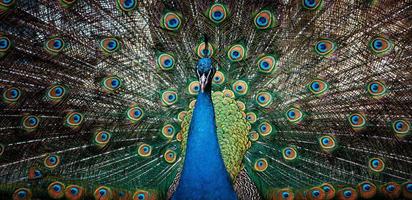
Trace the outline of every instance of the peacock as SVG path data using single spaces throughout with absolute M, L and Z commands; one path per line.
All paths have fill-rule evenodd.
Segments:
M 191 199 L 300 200 L 412 199 L 412 0 L 217 0 L 213 1 L 175 0 L 0 0 L 0 199 L 27 200 L 51 199 L 142 200 L 168 199 L 179 200 Z

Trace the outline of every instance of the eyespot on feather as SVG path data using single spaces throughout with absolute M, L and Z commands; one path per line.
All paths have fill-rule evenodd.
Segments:
M 79 128 L 83 122 L 84 120 L 84 115 L 78 112 L 69 112 L 65 117 L 65 125 L 71 128 Z
M 13 104 L 17 103 L 17 101 L 21 98 L 22 94 L 21 90 L 15 87 L 11 87 L 4 90 L 3 95 L 3 100 L 4 102 L 9 104 Z
M 161 24 L 162 28 L 163 28 L 170 31 L 178 31 L 180 28 L 182 24 L 181 16 L 178 14 L 174 12 L 168 12 L 164 14 L 161 20 Z
M 49 154 L 51 155 L 46 156 L 44 160 L 44 166 L 50 169 L 54 169 L 55 168 L 60 164 L 61 160 L 59 156 L 57 155 Z
M 211 57 L 213 56 L 215 52 L 214 51 L 213 45 L 209 43 L 208 42 L 208 46 L 206 50 L 205 42 L 201 42 L 196 48 L 196 53 L 198 57 L 203 58 L 207 57 Z
M 177 156 L 176 152 L 170 149 L 169 149 L 165 151 L 163 155 L 164 156 L 164 160 L 168 163 L 171 164 L 175 162 L 177 158 Z
M 48 187 L 48 192 L 49 196 L 53 199 L 58 199 L 62 198 L 65 194 L 65 185 L 63 183 L 56 181 L 51 183 L 50 183 Z
M 293 147 L 287 147 L 282 150 L 282 152 L 283 158 L 288 161 L 291 161 L 296 159 L 298 154 L 295 148 Z
M 232 46 L 228 49 L 227 56 L 231 62 L 238 62 L 243 60 L 246 56 L 246 49 L 243 45 L 239 44 L 236 44 Z
M 302 121 L 303 117 L 303 114 L 301 110 L 295 107 L 293 107 L 289 108 L 286 112 L 286 116 L 287 120 L 291 123 L 296 124 Z
M 392 41 L 387 38 L 383 36 L 379 36 L 372 38 L 369 42 L 369 47 L 373 54 L 374 54 L 379 57 L 382 56 L 389 54 L 392 50 L 394 45 L 393 45 Z
M 12 196 L 13 200 L 30 200 L 32 197 L 32 193 L 30 189 L 26 188 L 19 188 L 15 190 Z
M 329 39 L 320 39 L 320 40 L 316 42 L 314 48 L 316 53 L 320 56 L 324 57 L 328 57 L 332 55 L 335 51 L 337 47 L 336 43 Z
M 375 196 L 377 192 L 377 188 L 376 188 L 375 184 L 372 183 L 368 181 L 366 181 L 359 183 L 357 186 L 357 192 L 358 192 L 360 197 L 364 199 L 370 199 L 374 197 Z
M 214 3 L 208 10 L 208 16 L 210 20 L 216 24 L 222 23 L 228 16 L 228 11 L 226 6 L 220 3 Z
M 132 123 L 135 123 L 141 121 L 144 116 L 145 113 L 144 112 L 141 107 L 135 106 L 130 107 L 127 111 L 127 116 L 128 120 Z
M 152 147 L 150 145 L 146 144 L 141 144 L 138 148 L 138 155 L 142 157 L 149 157 L 151 155 L 152 151 Z
M 249 87 L 247 83 L 244 81 L 242 80 L 239 80 L 235 81 L 232 85 L 232 89 L 234 92 L 236 96 L 242 96 L 246 95 L 249 89 Z
M 116 0 L 116 4 L 117 8 L 121 10 L 122 11 L 126 12 L 130 12 L 137 8 L 138 4 L 138 0 Z
M 364 127 L 365 127 L 366 123 L 366 117 L 361 113 L 353 113 L 355 114 L 351 114 L 348 118 L 348 120 L 351 126 L 356 130 L 356 129 L 360 129 Z
M 106 37 L 100 41 L 100 48 L 102 51 L 104 53 L 108 55 L 118 51 L 121 47 L 121 43 L 120 40 L 115 37 Z
M 270 55 L 267 55 L 260 57 L 257 62 L 258 73 L 259 72 L 263 74 L 266 75 L 272 74 L 275 71 L 278 64 L 278 58 L 274 56 Z
M 178 99 L 179 99 L 178 96 L 177 92 L 173 89 L 168 89 L 170 90 L 163 91 L 161 96 L 162 104 L 165 106 L 170 106 L 176 103 L 177 103 Z
M 84 189 L 81 187 L 77 185 L 70 185 L 66 187 L 65 192 L 65 197 L 70 200 L 79 200 L 83 198 L 84 193 Z
M 255 171 L 262 172 L 266 170 L 268 166 L 268 163 L 266 159 L 262 158 L 258 159 L 255 162 L 254 167 Z
M 111 189 L 109 187 L 105 186 L 101 186 L 97 188 L 96 188 L 93 195 L 96 200 L 111 200 L 113 198 L 113 194 Z
M 368 163 L 369 169 L 373 171 L 374 172 L 381 172 L 385 169 L 385 165 L 384 161 L 380 158 L 371 158 Z
M 256 102 L 258 106 L 265 108 L 269 107 L 271 104 L 273 100 L 272 96 L 269 92 L 263 91 L 261 91 L 257 93 L 255 97 L 255 102 Z
M 174 56 L 168 53 L 161 53 L 161 54 L 157 56 L 157 65 L 161 70 L 165 71 L 169 71 L 174 69 L 175 64 L 175 60 Z
M 318 10 L 322 7 L 323 3 L 323 0 L 302 0 L 302 4 L 304 9 L 313 11 L 314 10 Z
M 255 15 L 254 18 L 254 24 L 257 30 L 264 30 L 268 29 L 272 27 L 276 24 L 275 19 L 271 11 L 264 9 L 266 10 L 262 10 Z

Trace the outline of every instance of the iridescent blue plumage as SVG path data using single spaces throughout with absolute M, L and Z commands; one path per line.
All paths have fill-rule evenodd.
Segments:
M 205 89 L 199 93 L 197 99 L 190 125 L 186 154 L 182 173 L 178 187 L 172 199 L 178 200 L 181 199 L 226 199 L 224 200 L 236 199 L 236 195 L 233 189 L 229 175 L 226 170 L 219 147 L 216 130 L 215 113 L 211 95 L 211 83 L 214 72 L 213 71 L 212 62 L 210 58 L 203 58 L 198 61 L 197 70 L 201 78 L 206 74 L 212 74 L 207 77 Z

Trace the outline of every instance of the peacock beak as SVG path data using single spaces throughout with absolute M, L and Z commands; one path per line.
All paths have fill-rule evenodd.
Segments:
M 202 73 L 202 74 L 198 72 L 199 81 L 201 89 L 201 92 L 204 92 L 205 89 L 208 84 L 209 80 L 212 70 L 209 70 L 207 74 L 206 73 Z

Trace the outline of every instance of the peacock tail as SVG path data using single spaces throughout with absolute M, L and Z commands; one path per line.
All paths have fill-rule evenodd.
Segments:
M 211 57 L 217 70 L 213 78 L 212 94 L 220 153 L 239 199 L 299 199 L 303 200 L 334 199 L 412 199 L 412 67 L 412 0 L 291 0 L 189 1 L 167 0 L 158 1 L 112 0 L 0 0 L 0 117 L 0 199 L 26 200 L 31 199 L 169 199 L 176 189 L 185 158 L 190 124 L 200 86 L 196 74 L 196 63 L 200 58 Z M 208 45 L 203 35 L 209 36 Z

